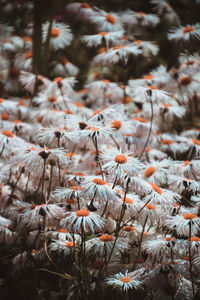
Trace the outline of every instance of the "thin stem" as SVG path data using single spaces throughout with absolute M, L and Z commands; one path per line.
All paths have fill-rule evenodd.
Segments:
M 194 282 L 192 270 L 192 262 L 191 247 L 191 237 L 192 227 L 192 223 L 190 220 L 189 225 L 189 257 L 190 273 L 192 286 L 193 296 L 195 296 Z
M 48 201 L 50 195 L 52 183 L 53 175 L 53 170 L 54 164 L 51 164 L 50 177 L 49 185 L 48 189 L 47 200 Z
M 148 215 L 147 215 L 143 226 L 141 235 L 139 243 L 139 247 L 135 262 L 133 268 L 134 270 L 136 265 L 138 259 L 140 255 L 141 250 L 141 246 L 143 238 L 144 230 L 148 219 Z
M 115 144 L 118 150 L 120 149 L 120 147 L 116 140 L 115 139 L 111 133 L 110 136 Z
M 29 171 L 27 178 L 27 180 L 25 190 L 25 196 L 27 194 L 28 186 L 28 184 L 30 176 L 30 172 Z
M 141 153 L 139 157 L 139 159 L 141 159 L 144 152 L 149 142 L 150 137 L 152 129 L 153 121 L 154 112 L 153 111 L 153 103 L 151 98 L 150 97 L 151 109 L 151 116 L 150 127 L 146 142 Z
M 101 161 L 99 159 L 99 153 L 98 146 L 98 142 L 96 137 L 95 136 L 92 140 L 96 150 L 96 154 L 97 160 L 96 158 L 97 163 L 98 163 L 102 178 L 104 181 L 104 175 L 102 170 Z
M 16 181 L 16 182 L 13 187 L 9 198 L 10 200 L 14 194 L 15 190 L 20 179 L 22 174 L 23 174 L 25 169 L 24 170 L 24 166 L 23 166 L 20 171 L 20 173 Z
M 46 159 L 44 159 L 43 169 L 42 178 L 42 195 L 44 196 L 45 199 L 45 196 L 43 194 L 44 190 L 44 183 L 45 173 L 46 163 Z
M 115 238 L 111 251 L 107 260 L 107 266 L 111 258 L 117 241 L 119 233 L 121 228 L 120 224 L 123 218 L 125 212 L 126 206 L 126 205 L 125 201 L 128 190 L 128 185 L 129 187 L 130 180 L 127 180 L 125 193 L 124 196 L 123 203 L 121 211 L 119 220 L 117 222 L 116 234 Z M 104 272 L 104 270 L 106 266 L 103 266 L 102 270 L 100 270 L 99 275 L 100 277 L 100 273 Z
M 101 215 L 102 218 L 107 208 L 108 204 L 108 199 L 107 199 L 103 212 Z M 118 178 L 117 174 L 116 176 L 112 187 L 113 190 L 115 186 Z
M 58 172 L 59 182 L 60 186 L 62 186 L 61 177 L 61 169 L 59 159 L 58 157 Z M 60 145 L 60 137 L 58 137 L 57 140 L 57 146 L 59 149 Z

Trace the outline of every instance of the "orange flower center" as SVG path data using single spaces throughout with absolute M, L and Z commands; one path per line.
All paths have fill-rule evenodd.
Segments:
M 150 80 L 154 79 L 154 76 L 151 74 L 147 75 L 142 78 L 145 80 Z
M 64 65 L 65 65 L 69 62 L 67 58 L 63 56 L 62 55 L 59 59 L 60 63 Z
M 90 211 L 86 209 L 81 209 L 77 211 L 76 212 L 76 216 L 79 217 L 86 217 L 90 215 Z
M 4 120 L 9 120 L 9 115 L 6 113 L 2 113 L 1 115 L 1 119 Z
M 174 237 L 166 237 L 165 240 L 168 241 L 172 241 L 170 240 L 174 241 L 177 239 Z
M 85 176 L 85 173 L 81 172 L 75 172 L 74 175 L 79 176 Z
M 23 101 L 19 100 L 21 101 L 18 101 L 18 106 L 26 106 L 26 105 Z
M 53 82 L 60 83 L 62 82 L 63 78 L 61 77 L 57 77 L 53 79 Z
M 195 214 L 190 213 L 182 215 L 184 216 L 184 219 L 189 219 L 189 220 L 199 217 Z
M 151 204 L 147 204 L 145 207 L 150 210 L 155 210 L 157 208 L 155 206 Z
M 100 54 L 105 53 L 107 49 L 103 47 L 98 50 L 98 54 Z
M 183 86 L 187 86 L 187 85 L 191 84 L 191 83 L 193 80 L 191 76 L 185 76 L 179 79 L 179 84 Z
M 4 101 L 1 97 L 0 99 L 0 103 L 3 103 Z
M 145 171 L 145 175 L 147 178 L 154 174 L 156 170 L 156 168 L 152 166 L 151 166 Z
M 120 278 L 120 281 L 124 283 L 127 283 L 131 281 L 132 280 L 128 277 L 124 277 Z
M 122 154 L 115 156 L 115 158 L 114 159 L 116 163 L 121 164 L 125 164 L 127 161 L 127 157 L 123 154 Z
M 200 242 L 200 237 L 198 237 L 194 236 L 190 238 L 190 241 L 193 242 Z
M 99 81 L 101 81 L 101 82 L 109 84 L 107 83 L 110 83 L 110 80 L 106 79 L 103 79 Z
M 120 99 L 121 103 L 125 104 L 129 104 L 132 100 L 133 99 L 129 96 L 125 96 L 127 97 L 121 99 L 121 101 Z
M 72 114 L 74 113 L 70 110 L 64 110 L 64 113 L 67 114 Z
M 93 178 L 93 182 L 98 185 L 104 185 L 107 183 L 102 179 L 98 178 L 95 178 L 94 180 Z
M 145 13 L 146 12 L 140 11 L 136 13 L 140 16 L 145 16 L 147 14 Z
M 100 109 L 96 111 L 92 114 L 92 117 L 100 113 L 101 111 L 102 113 L 102 109 Z
M 4 130 L 0 133 L 10 138 L 13 138 L 14 136 L 14 134 L 10 131 L 6 130 Z
M 89 130 L 96 132 L 100 130 L 100 128 L 93 127 L 91 126 L 87 126 L 86 129 Z
M 69 241 L 65 243 L 66 247 L 73 248 L 74 247 L 74 243 L 71 241 Z
M 133 119 L 142 123 L 146 123 L 149 122 L 145 119 L 141 117 L 136 117 Z
M 26 59 L 28 59 L 32 58 L 32 51 L 30 51 L 25 54 Z
M 194 27 L 190 26 L 183 28 L 183 33 L 185 34 L 189 32 L 192 32 L 196 29 Z
M 140 40 L 135 40 L 134 43 L 138 45 L 139 45 L 144 41 Z
M 58 37 L 60 34 L 60 30 L 56 28 L 52 28 L 51 31 L 51 37 L 54 38 Z
M 169 108 L 170 106 L 170 104 L 166 103 L 162 103 L 162 104 L 165 108 Z
M 107 14 L 105 18 L 106 18 L 106 19 L 109 23 L 114 24 L 116 23 L 116 19 L 113 15 L 109 14 Z
M 152 90 L 157 90 L 157 87 L 153 86 L 148 86 L 147 88 L 151 89 Z
M 200 146 L 200 140 L 194 139 L 192 139 L 192 141 L 195 145 Z
M 52 96 L 53 97 L 48 97 L 48 102 L 51 102 L 52 103 L 57 101 L 57 98 Z
M 116 130 L 119 130 L 122 126 L 122 122 L 118 120 L 115 120 L 111 122 L 111 127 Z
M 68 158 L 76 156 L 76 153 L 71 152 L 67 152 L 69 153 L 66 153 L 66 157 L 68 157 Z
M 32 42 L 32 41 L 31 37 L 28 36 L 24 36 L 23 39 L 25 42 Z
M 161 141 L 161 145 L 162 144 L 170 145 L 173 144 L 173 141 L 168 139 L 165 139 Z
M 108 34 L 108 32 L 102 32 L 98 33 L 98 35 L 104 36 Z
M 127 231 L 128 232 L 136 230 L 135 229 L 133 226 L 129 225 L 130 226 L 125 226 L 123 229 L 123 231 Z
M 77 101 L 73 103 L 76 107 L 79 107 L 80 108 L 85 106 L 80 102 Z
M 69 232 L 65 229 L 62 228 L 55 230 L 60 233 L 67 233 Z
M 100 241 L 103 242 L 110 242 L 114 240 L 113 236 L 112 235 L 104 234 L 105 235 L 101 235 L 99 238 Z
M 122 198 L 121 200 L 125 203 L 129 204 L 133 204 L 133 200 L 129 198 L 125 198 L 125 199 Z
M 117 50 L 125 47 L 125 45 L 120 45 L 113 47 L 113 50 Z
M 148 183 L 152 186 L 153 190 L 160 194 L 160 195 L 163 194 L 163 193 L 160 187 L 159 187 L 155 184 L 150 182 Z
M 183 165 L 186 166 L 190 164 L 190 162 L 191 161 L 187 160 L 185 161 L 184 161 Z
M 86 3 L 81 3 L 80 7 L 86 9 L 88 9 L 92 7 Z

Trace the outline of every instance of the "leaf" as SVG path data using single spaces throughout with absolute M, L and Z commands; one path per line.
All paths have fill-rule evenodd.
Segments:
M 44 268 L 39 269 L 37 270 L 44 271 L 45 271 L 55 275 L 59 276 L 64 279 L 70 280 L 74 280 L 77 278 L 75 277 L 74 277 L 66 273 L 64 274 L 56 272 L 54 272 Z

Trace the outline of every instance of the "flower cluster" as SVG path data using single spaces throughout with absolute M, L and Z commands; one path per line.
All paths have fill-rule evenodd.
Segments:
M 123 297 L 141 297 L 148 300 L 155 291 L 157 299 L 164 299 L 169 292 L 173 299 L 192 299 L 199 296 L 200 248 L 200 128 L 199 120 L 200 108 L 200 58 L 198 54 L 189 55 L 183 51 L 200 40 L 200 24 L 179 25 L 180 21 L 175 10 L 167 1 L 150 0 L 153 13 L 129 10 L 118 12 L 109 12 L 82 2 L 72 2 L 66 6 L 65 13 L 80 22 L 92 25 L 93 34 L 82 34 L 79 41 L 86 47 L 92 47 L 95 54 L 91 60 L 88 73 L 82 83 L 79 75 L 82 71 L 65 57 L 65 50 L 70 48 L 76 35 L 71 24 L 54 20 L 43 22 L 40 33 L 41 53 L 46 53 L 49 74 L 42 69 L 47 63 L 43 55 L 41 73 L 37 69 L 34 40 L 36 24 L 28 24 L 23 36 L 16 36 L 16 30 L 5 24 L 0 24 L 0 67 L 0 76 L 4 90 L 0 99 L 0 230 L 1 256 L 11 260 L 10 270 L 19 275 L 40 267 L 67 280 L 66 299 L 88 299 L 104 285 L 108 295 L 114 293 L 113 288 Z M 169 43 L 180 50 L 177 69 L 161 65 L 154 68 L 139 78 L 128 78 L 124 83 L 116 79 L 113 69 L 122 65 L 122 74 L 128 66 L 132 67 L 141 61 L 150 61 L 159 55 L 159 44 L 146 38 L 148 31 L 157 29 L 162 20 L 169 26 L 166 37 Z M 4 2 L 3 9 L 8 12 L 10 8 Z M 81 91 L 79 83 L 83 85 Z

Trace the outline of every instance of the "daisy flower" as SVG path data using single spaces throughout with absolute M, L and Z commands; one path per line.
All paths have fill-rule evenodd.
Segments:
M 53 61 L 51 65 L 52 65 L 52 69 L 51 73 L 52 77 L 59 76 L 63 77 L 72 76 L 77 76 L 78 72 L 79 72 L 79 68 L 77 67 L 73 64 L 64 56 L 60 56 L 58 59 L 58 61 Z
M 187 212 L 186 210 L 184 214 L 179 214 L 175 216 L 169 218 L 165 220 L 165 222 L 166 226 L 172 230 L 175 230 L 178 235 L 189 236 L 189 226 L 191 223 L 191 232 L 192 236 L 198 233 L 200 222 L 200 218 L 195 214 L 188 211 Z
M 119 255 L 120 253 L 121 252 L 128 248 L 128 241 L 127 239 L 122 237 L 118 237 L 118 238 L 115 244 L 114 244 L 115 238 L 113 235 L 109 234 L 103 234 L 98 237 L 96 237 L 88 241 L 86 247 L 88 250 L 92 250 L 93 251 L 100 256 L 109 255 L 111 252 L 114 245 L 114 247 L 113 255 Z
M 163 120 L 166 124 L 167 125 L 174 121 L 176 121 L 176 118 L 181 119 L 183 118 L 186 113 L 186 108 L 182 106 L 177 105 L 177 103 L 175 102 L 170 103 L 166 103 L 162 102 L 163 103 L 160 103 L 158 108 L 155 109 L 155 114 L 158 114 L 160 117 L 162 121 L 160 122 L 163 122 Z
M 142 50 L 138 49 L 139 48 L 135 45 L 131 44 L 126 44 L 128 45 L 119 45 L 109 49 L 108 51 L 97 56 L 96 56 L 95 60 L 96 62 L 100 62 L 104 64 L 114 64 L 120 62 L 118 61 L 122 61 L 126 65 L 128 61 L 128 57 L 131 55 L 137 56 L 140 54 L 142 54 Z
M 38 205 L 32 204 L 26 209 L 22 212 L 21 217 L 21 225 L 23 224 L 29 227 L 30 228 L 38 228 L 38 226 L 42 225 L 43 221 L 43 217 L 46 216 L 47 223 L 53 225 L 57 225 L 64 214 L 64 210 L 57 205 L 55 204 L 42 204 Z
M 177 14 L 174 10 L 172 6 L 170 5 L 168 1 L 162 0 L 151 0 L 151 2 L 155 7 L 155 9 L 158 13 L 160 18 L 163 20 L 163 19 L 170 23 L 175 24 L 179 24 L 180 21 L 178 16 Z
M 69 188 L 63 187 L 57 188 L 54 192 L 52 196 L 56 201 L 59 201 L 66 200 L 67 203 L 69 198 L 71 200 L 73 200 L 68 202 L 72 204 L 72 203 L 76 203 L 76 200 L 80 198 L 82 189 L 83 189 L 82 187 L 74 186 L 73 186 Z
M 14 164 L 20 161 L 22 161 L 27 169 L 29 169 L 29 171 L 34 171 L 38 173 L 42 171 L 44 162 L 44 160 L 52 160 L 55 162 L 66 163 L 67 165 L 68 161 L 64 149 L 60 148 L 53 149 L 41 148 L 34 145 L 33 147 L 26 147 L 26 149 L 21 150 L 19 154 L 17 154 L 13 162 Z
M 65 255 L 65 256 L 72 255 L 70 254 L 74 251 L 74 247 L 76 250 L 77 244 L 77 243 L 70 240 L 65 240 L 67 241 L 61 240 L 53 240 L 49 246 L 48 250 L 49 250 L 50 254 L 51 252 L 55 252 L 59 254 L 61 253 Z
M 66 7 L 67 11 L 68 11 L 73 13 L 81 19 L 89 21 L 90 17 L 95 17 L 96 15 L 96 13 L 88 3 L 82 2 L 76 2 L 72 3 L 69 3 Z
M 70 129 L 65 127 L 63 128 L 58 128 L 52 127 L 50 128 L 42 128 L 36 135 L 36 141 L 44 145 L 54 145 L 56 148 L 56 144 L 57 146 L 66 144 L 67 141 L 69 146 L 70 140 L 68 136 L 68 132 Z
M 149 239 L 146 241 L 142 243 L 142 247 L 147 253 L 157 257 L 158 261 L 160 258 L 161 257 L 170 257 L 171 255 L 171 251 L 173 251 L 173 253 L 181 256 L 182 254 L 183 256 L 183 250 L 181 255 L 181 246 L 182 240 L 176 240 L 176 238 L 171 236 L 162 237 L 161 235 L 156 236 L 156 237 Z
M 138 49 L 142 51 L 143 56 L 148 57 L 152 55 L 157 55 L 159 51 L 159 47 L 157 46 L 155 42 L 140 40 L 135 40 L 133 43 L 133 45 L 137 46 Z
M 22 138 L 15 136 L 16 135 L 12 132 L 7 130 L 2 130 L 0 133 L 0 151 L 1 155 L 5 156 L 6 155 L 10 155 L 10 152 L 15 151 L 21 151 L 27 147 L 28 143 L 25 142 Z
M 56 240 L 54 239 L 65 241 L 67 240 L 72 241 L 73 239 L 71 234 L 66 229 L 62 228 L 58 228 L 57 230 L 53 231 L 51 231 L 51 230 L 46 233 L 47 237 L 52 238 L 50 239 Z
M 123 28 L 119 18 L 117 15 L 117 14 L 109 12 L 109 13 L 106 12 L 102 10 L 98 9 L 97 12 L 97 14 L 93 17 L 90 18 L 90 21 L 95 24 L 97 24 L 100 31 L 116 31 L 123 30 Z
M 95 199 L 98 198 L 105 201 L 106 200 L 112 201 L 116 200 L 117 197 L 119 197 L 117 193 L 109 186 L 111 185 L 99 177 L 97 176 L 87 176 L 83 182 L 83 191 L 82 189 L 81 194 L 84 198 L 86 196 L 92 199 L 95 197 Z
M 77 142 L 83 140 L 88 137 L 89 138 L 93 140 L 97 140 L 102 137 L 109 137 L 113 130 L 112 129 L 110 126 L 105 126 L 100 124 L 96 122 L 88 122 L 83 130 L 78 130 L 75 132 L 70 133 L 70 135 L 69 135 L 72 140 Z
M 12 228 L 12 224 L 11 220 L 5 218 L 1 216 L 0 217 L 0 239 L 2 243 L 6 243 L 7 245 L 11 243 L 12 243 L 13 239 L 14 236 L 15 238 L 15 233 L 14 233 Z
M 51 81 L 43 76 L 42 75 L 38 75 L 38 79 L 37 77 L 35 74 L 28 72 L 22 70 L 20 73 L 20 77 L 19 79 L 22 84 L 26 90 L 32 94 L 33 94 L 35 86 L 36 78 L 37 78 L 39 82 L 39 90 L 43 90 L 49 85 Z
M 66 227 L 69 231 L 74 232 L 81 232 L 82 230 L 85 232 L 93 232 L 93 234 L 96 230 L 100 230 L 104 225 L 104 221 L 97 213 L 90 211 L 86 209 L 81 209 L 74 212 L 72 212 L 68 214 L 65 218 L 61 220 L 61 226 Z
M 144 171 L 144 178 L 145 178 L 149 181 L 154 183 L 158 185 L 162 184 L 166 184 L 167 180 L 167 175 L 169 172 L 169 168 L 172 164 L 172 161 L 168 159 L 165 159 L 161 161 L 153 161 L 151 165 L 147 167 Z
M 191 40 L 191 38 L 195 38 L 199 39 L 200 37 L 200 29 L 199 24 L 194 24 L 196 25 L 188 25 L 184 27 L 185 26 L 180 26 L 176 28 L 171 29 L 170 33 L 168 35 L 168 39 L 170 40 L 181 41 L 187 42 Z
M 50 45 L 50 47 L 54 50 L 62 49 L 69 45 L 71 43 L 73 36 L 71 32 L 71 30 L 67 24 L 61 23 L 53 22 L 51 30 Z M 49 23 L 46 23 L 43 28 L 43 41 L 46 41 L 47 35 L 48 33 Z
M 106 284 L 114 288 L 119 288 L 126 292 L 130 289 L 136 289 L 140 287 L 141 285 L 141 281 L 135 279 L 128 275 L 128 269 L 127 271 L 126 269 L 125 274 L 119 273 L 111 276 L 107 279 L 106 280 Z
M 30 71 L 31 71 L 32 67 L 32 60 L 33 54 L 31 50 L 29 51 L 28 51 L 24 53 L 18 53 L 15 57 L 14 63 L 17 68 L 21 70 Z
M 121 212 L 123 205 L 125 208 L 124 219 L 126 220 L 131 218 L 137 215 L 137 213 L 142 206 L 142 203 L 139 196 L 135 194 L 127 194 L 125 200 L 123 195 L 120 199 L 117 199 L 111 206 L 111 212 L 116 218 L 116 216 L 120 217 Z
M 180 92 L 183 94 L 187 93 L 187 94 L 192 96 L 195 92 L 199 92 L 200 88 L 199 89 L 200 82 L 199 77 L 199 73 L 194 76 L 192 76 L 185 74 L 180 74 L 178 80 L 179 86 L 180 88 Z
M 152 102 L 158 103 L 162 101 L 165 101 L 167 104 L 170 100 L 170 94 L 167 92 L 163 90 L 161 90 L 154 86 L 134 86 L 132 87 L 130 86 L 132 92 L 134 97 L 138 97 L 142 98 L 143 102 L 149 101 L 151 98 Z
M 99 32 L 98 34 L 92 35 L 87 35 L 83 36 L 83 40 L 87 45 L 87 46 L 91 47 L 92 46 L 96 46 L 100 45 L 105 41 L 107 48 L 108 48 L 110 42 L 113 43 L 120 39 L 123 35 L 125 33 L 121 30 L 122 31 L 108 32 Z
M 179 175 L 179 176 L 171 174 L 169 174 L 168 177 L 168 184 L 171 189 L 180 193 L 181 194 L 186 190 L 187 190 L 193 193 L 200 192 L 200 183 L 190 178 L 187 178 L 183 175 Z
M 113 148 L 109 149 L 104 153 L 100 155 L 100 159 L 103 161 L 107 161 L 108 162 L 103 165 L 103 169 L 105 169 L 112 174 L 116 175 L 118 178 L 122 176 L 126 173 L 128 175 L 137 175 L 141 169 L 142 168 L 142 164 L 137 158 L 133 157 L 131 152 L 126 152 L 124 153 L 120 150 Z

